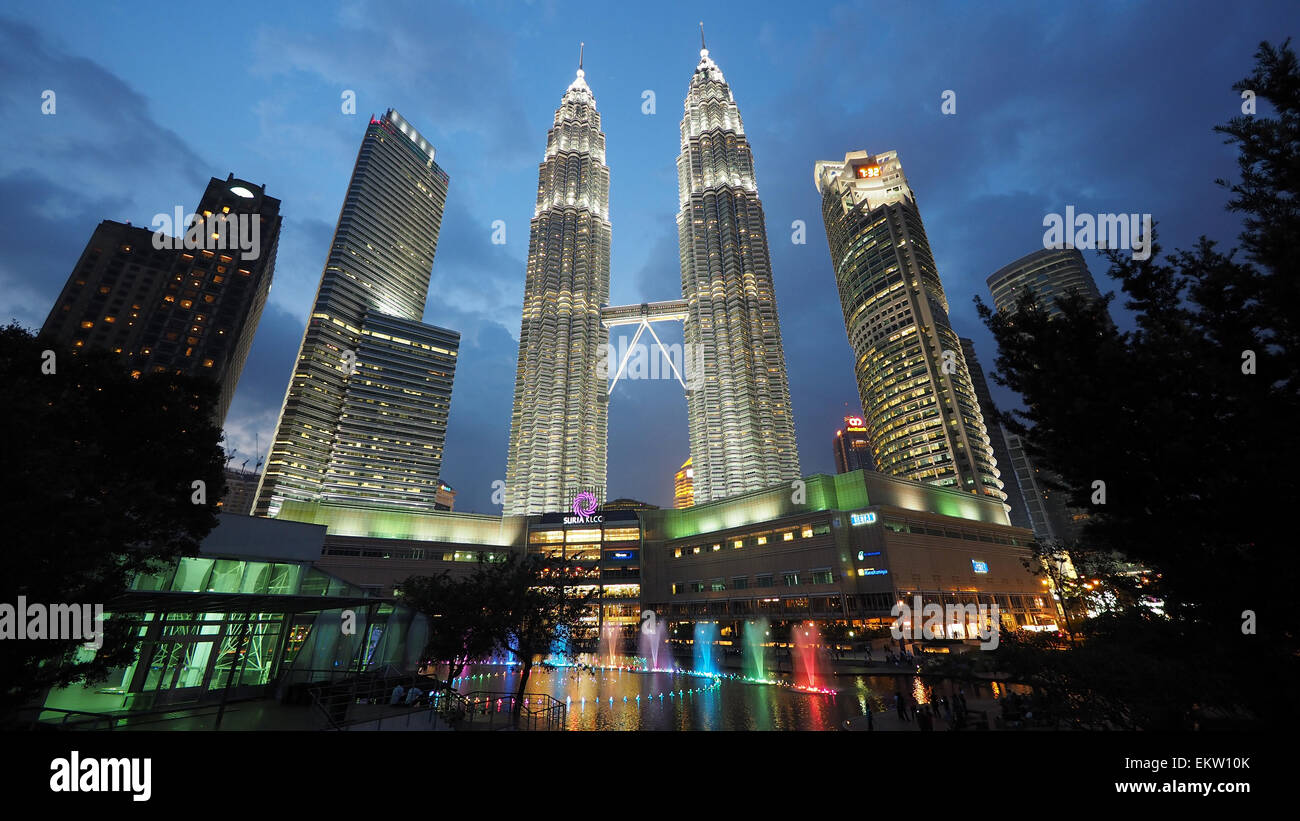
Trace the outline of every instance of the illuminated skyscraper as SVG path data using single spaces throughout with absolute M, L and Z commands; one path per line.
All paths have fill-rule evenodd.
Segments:
M 448 185 L 448 176 L 434 161 L 434 148 L 394 109 L 369 122 L 359 153 L 259 487 L 256 514 L 275 516 L 285 500 L 323 501 L 434 510 L 460 334 L 421 323 Z
M 674 479 L 674 508 L 680 509 L 692 507 L 694 503 L 694 489 L 692 459 L 688 458 L 676 473 Z
M 106 220 L 97 227 L 41 330 L 41 336 L 60 341 L 74 349 L 95 348 L 112 351 L 135 373 L 166 372 L 209 378 L 220 387 L 213 422 L 223 424 L 245 363 L 272 283 L 281 223 L 280 200 L 266 195 L 264 187 L 229 175 L 225 181 L 212 177 L 189 223 L 178 208 L 170 229 L 154 230 Z
M 752 154 L 731 89 L 702 42 L 700 60 L 691 79 L 681 123 L 681 151 L 677 162 L 679 190 L 678 230 L 683 298 L 689 307 L 684 329 L 686 346 L 702 351 L 702 384 L 687 390 L 690 451 L 694 470 L 694 500 L 699 504 L 799 478 L 799 465 L 792 408 L 773 285 L 762 205 L 757 190 Z
M 862 470 L 876 470 L 870 447 L 870 441 L 866 434 L 865 420 L 860 416 L 844 416 L 844 427 L 837 430 L 833 444 L 836 469 L 836 474 Z
M 507 466 L 505 512 L 512 515 L 564 511 L 573 501 L 571 494 L 577 489 L 589 491 L 602 500 L 606 476 L 607 420 L 607 377 L 598 366 L 609 336 L 601 320 L 601 307 L 608 302 L 611 229 L 608 212 L 609 170 L 605 163 L 605 137 L 600 128 L 600 117 L 580 59 L 577 75 L 564 94 L 548 135 L 546 151 L 541 163 L 535 211 L 531 226 Z
M 948 317 L 948 307 L 914 196 L 905 178 L 895 151 L 875 155 L 859 151 L 847 154 L 843 161 L 822 161 L 815 164 L 815 183 L 823 198 L 823 217 L 848 336 L 855 355 L 855 372 L 875 461 L 879 472 L 1003 499 L 1001 484 L 961 345 Z

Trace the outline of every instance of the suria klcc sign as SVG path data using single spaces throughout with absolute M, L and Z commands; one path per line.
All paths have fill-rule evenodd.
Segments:
M 572 504 L 573 516 L 566 516 L 563 521 L 564 524 L 602 523 L 605 517 L 592 515 L 598 507 L 598 502 L 594 494 L 585 491 L 576 495 Z

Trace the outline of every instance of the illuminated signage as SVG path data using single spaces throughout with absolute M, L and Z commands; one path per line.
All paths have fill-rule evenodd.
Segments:
M 853 513 L 850 517 L 851 524 L 854 526 L 872 524 L 876 522 L 877 516 L 876 512 L 865 512 L 863 513 Z
M 860 551 L 856 554 L 859 561 L 865 560 L 866 557 L 877 556 L 881 555 L 879 551 L 869 552 Z
M 596 523 L 604 522 L 602 516 L 592 516 L 598 505 L 595 495 L 584 490 L 576 495 L 572 504 L 573 516 L 566 516 L 563 524 Z
M 887 575 L 889 570 L 884 569 L 866 568 L 861 568 L 856 572 L 860 576 L 872 576 Z
M 631 559 L 633 554 L 629 551 L 618 551 L 610 554 L 612 558 L 617 559 Z
M 978 574 L 987 574 L 989 571 L 988 566 L 986 562 L 972 559 L 971 561 L 974 572 Z
M 865 422 L 862 417 L 850 416 L 844 419 L 847 428 L 852 431 L 865 430 Z
M 880 178 L 881 174 L 881 168 L 877 165 L 870 165 L 857 168 L 857 173 L 859 178 Z

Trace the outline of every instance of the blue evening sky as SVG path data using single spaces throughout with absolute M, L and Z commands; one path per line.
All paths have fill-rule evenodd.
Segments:
M 492 481 L 504 476 L 528 233 L 547 128 L 585 40 L 587 76 L 602 114 L 611 171 L 612 301 L 619 304 L 680 297 L 675 166 L 683 98 L 698 55 L 697 21 L 704 20 L 710 51 L 732 85 L 753 150 L 765 210 L 803 472 L 833 472 L 831 438 L 846 408 L 860 404 L 813 182 L 813 163 L 855 150 L 897 150 L 918 200 L 956 325 L 991 371 L 994 350 L 972 304 L 989 272 L 1042 246 L 1043 216 L 1073 205 L 1078 212 L 1153 213 L 1166 249 L 1189 246 L 1202 233 L 1232 246 L 1238 229 L 1215 177 L 1235 178 L 1234 151 L 1210 130 L 1241 111 L 1232 83 L 1249 73 L 1257 44 L 1300 32 L 1300 6 L 1291 2 L 1093 2 L 721 3 L 413 2 L 158 4 L 44 2 L 0 12 L 0 318 L 39 328 L 95 225 L 104 218 L 148 224 L 154 214 L 195 206 L 208 178 L 234 172 L 281 198 L 284 221 L 273 287 L 227 423 L 228 445 L 247 455 L 269 443 L 367 117 L 394 106 L 432 142 L 452 181 L 424 320 L 463 333 L 442 477 L 459 490 L 457 509 L 491 512 Z M 610 408 L 609 493 L 671 506 L 673 472 L 688 454 L 685 402 L 675 381 L 621 381 Z M 1103 260 L 1087 252 L 1101 290 L 1113 290 Z M 342 91 L 356 91 L 357 115 L 341 113 Z M 57 92 L 57 114 L 40 114 L 45 89 Z M 956 115 L 941 114 L 941 94 L 956 91 Z M 491 244 L 493 221 L 506 222 L 506 244 Z M 806 222 L 807 243 L 792 243 L 793 221 Z M 655 113 L 642 113 L 646 90 L 654 92 Z

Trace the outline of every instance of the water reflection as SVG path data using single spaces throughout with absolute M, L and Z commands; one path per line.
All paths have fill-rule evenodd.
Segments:
M 868 707 L 877 714 L 892 707 L 895 692 L 913 695 L 920 704 L 957 692 L 958 685 L 910 675 L 832 675 L 827 683 L 838 690 L 838 695 L 807 694 L 772 685 L 752 684 L 726 678 L 716 680 L 680 672 L 636 672 L 628 669 L 533 668 L 527 692 L 545 693 L 568 704 L 566 726 L 572 730 L 831 730 L 844 728 L 844 721 L 863 715 Z M 518 684 L 518 669 L 501 665 L 483 665 L 470 668 L 457 687 L 462 692 L 482 691 L 512 693 Z M 969 698 L 1000 698 L 987 684 L 961 684 Z M 633 659 L 615 659 L 630 665 Z

